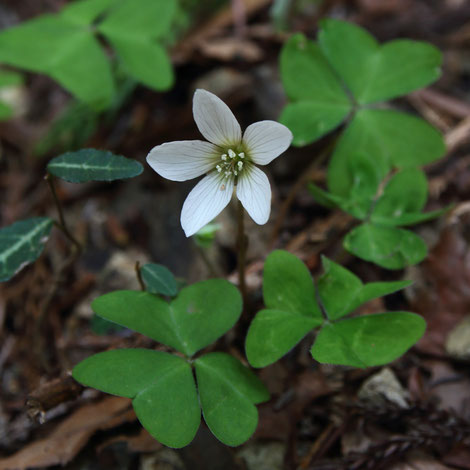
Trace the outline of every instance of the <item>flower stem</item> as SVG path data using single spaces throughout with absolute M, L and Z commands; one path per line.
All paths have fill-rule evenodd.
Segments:
M 243 206 L 239 200 L 237 202 L 238 208 L 237 212 L 238 226 L 237 238 L 238 260 L 238 280 L 239 288 L 241 292 L 244 303 L 246 303 L 246 284 L 245 279 L 246 259 L 247 237 L 245 233 L 244 224 L 244 210 Z
M 49 173 L 45 177 L 46 182 L 47 182 L 57 209 L 59 217 L 59 222 L 55 221 L 55 224 L 74 245 L 78 252 L 82 252 L 82 246 L 78 240 L 73 236 L 68 227 L 66 221 L 61 203 L 57 194 L 56 188 L 54 182 L 54 176 Z

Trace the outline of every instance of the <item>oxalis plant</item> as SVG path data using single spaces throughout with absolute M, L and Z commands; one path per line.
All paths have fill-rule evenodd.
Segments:
M 345 210 L 361 222 L 345 236 L 344 246 L 355 255 L 391 270 L 421 261 L 427 252 L 423 241 L 404 227 L 437 217 L 442 211 L 422 212 L 427 198 L 426 176 L 418 165 L 434 160 L 443 153 L 442 139 L 436 130 L 418 118 L 373 105 L 434 81 L 439 73 L 440 54 L 431 45 L 409 41 L 397 41 L 381 46 L 364 30 L 344 22 L 328 20 L 322 24 L 319 45 L 297 34 L 287 41 L 281 55 L 281 75 L 290 100 L 281 117 L 283 124 L 267 120 L 251 124 L 244 132 L 227 105 L 209 91 L 197 90 L 192 103 L 195 122 L 205 140 L 168 142 L 151 149 L 146 161 L 162 177 L 178 182 L 204 176 L 189 193 L 181 211 L 181 225 L 187 237 L 213 231 L 208 225 L 232 200 L 235 192 L 237 201 L 238 287 L 223 279 L 210 279 L 181 288 L 166 266 L 150 263 L 136 269 L 142 291 L 118 290 L 94 299 L 91 307 L 98 317 L 147 336 L 159 344 L 158 349 L 123 349 L 104 351 L 83 360 L 73 370 L 73 377 L 82 384 L 115 395 L 130 398 L 140 423 L 161 443 L 176 448 L 190 444 L 200 426 L 201 414 L 212 433 L 225 445 L 236 446 L 246 441 L 256 429 L 258 418 L 256 405 L 270 399 L 267 389 L 249 366 L 259 369 L 277 361 L 310 334 L 311 354 L 317 362 L 356 367 L 378 366 L 394 360 L 407 351 L 424 333 L 425 321 L 411 312 L 386 312 L 354 316 L 360 306 L 369 300 L 391 294 L 410 285 L 409 281 L 365 283 L 342 265 L 323 257 L 323 272 L 314 280 L 306 265 L 292 254 L 279 249 L 267 255 L 263 273 L 263 308 L 253 317 L 245 339 L 246 359 L 218 351 L 221 337 L 237 323 L 244 309 L 247 317 L 245 278 L 246 235 L 244 225 L 245 211 L 259 225 L 267 223 L 271 208 L 271 190 L 268 178 L 258 166 L 268 165 L 291 145 L 305 145 L 344 122 L 346 128 L 336 139 L 328 171 L 328 192 L 312 184 L 309 188 L 317 201 L 329 207 Z M 144 170 L 136 161 L 101 150 L 86 149 L 61 155 L 48 163 L 46 178 L 58 211 L 58 218 L 38 217 L 20 221 L 0 230 L 0 279 L 4 282 L 38 257 L 54 225 L 66 235 L 76 256 L 83 248 L 69 228 L 56 191 L 56 177 L 70 182 L 109 181 L 137 176 Z

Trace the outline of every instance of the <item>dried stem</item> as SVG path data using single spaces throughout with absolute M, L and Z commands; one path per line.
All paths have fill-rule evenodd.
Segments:
M 145 291 L 146 289 L 145 284 L 142 277 L 140 267 L 140 262 L 138 261 L 136 261 L 135 266 L 135 270 L 138 282 L 142 291 Z
M 72 234 L 69 229 L 66 222 L 64 215 L 62 206 L 57 193 L 54 182 L 54 176 L 48 173 L 45 177 L 53 197 L 53 199 L 57 209 L 59 217 L 59 222 L 55 221 L 55 224 L 74 245 L 78 252 L 82 252 L 82 246 Z

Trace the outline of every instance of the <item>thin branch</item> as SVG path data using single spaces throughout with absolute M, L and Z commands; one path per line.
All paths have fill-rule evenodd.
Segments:
M 78 252 L 82 252 L 82 246 L 78 240 L 73 236 L 68 227 L 66 221 L 61 203 L 57 194 L 56 188 L 54 182 L 54 176 L 49 173 L 44 178 L 48 184 L 50 190 L 59 215 L 59 222 L 54 221 L 55 224 L 74 245 Z
M 142 291 L 145 291 L 146 289 L 145 284 L 143 280 L 140 268 L 140 262 L 138 261 L 136 261 L 135 266 L 135 270 L 138 282 Z

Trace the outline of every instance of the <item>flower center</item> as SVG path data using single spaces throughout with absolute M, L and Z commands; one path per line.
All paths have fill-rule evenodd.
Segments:
M 242 151 L 237 153 L 231 148 L 226 151 L 228 152 L 222 154 L 218 163 L 215 168 L 217 172 L 222 174 L 224 178 L 229 178 L 234 176 L 238 176 L 243 170 L 246 165 L 246 154 Z

